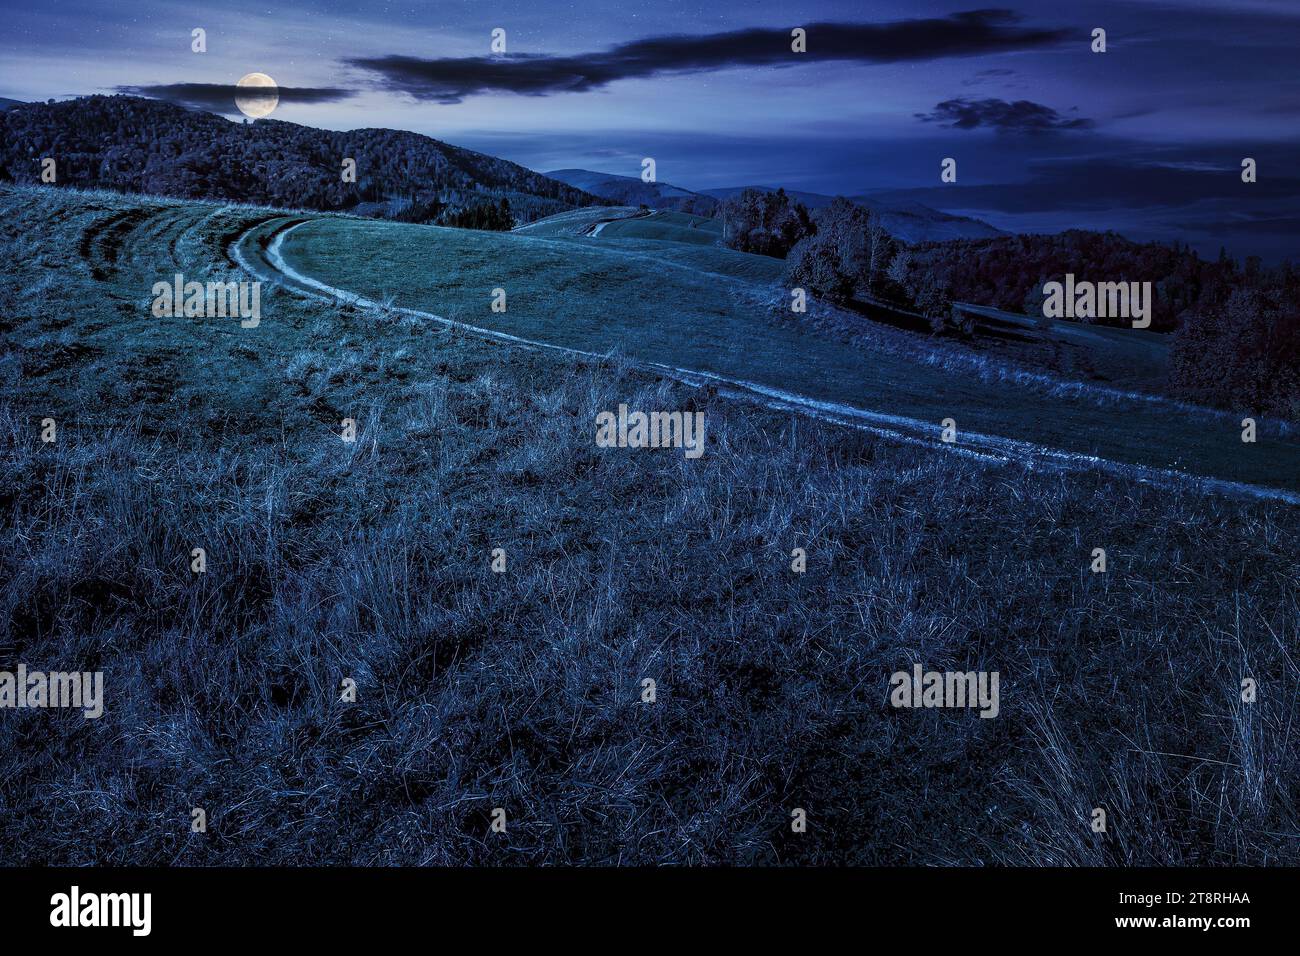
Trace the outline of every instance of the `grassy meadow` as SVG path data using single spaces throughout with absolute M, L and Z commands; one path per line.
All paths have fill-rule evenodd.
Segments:
M 791 321 L 788 293 L 778 286 L 779 261 L 724 249 L 648 239 L 550 238 L 320 217 L 286 233 L 280 253 L 292 269 L 368 298 L 461 320 L 469 324 L 584 351 L 617 350 L 631 358 L 702 371 L 864 409 L 931 423 L 937 436 L 942 419 L 953 417 L 959 429 L 1024 441 L 1082 455 L 1291 490 L 1300 490 L 1300 431 L 1262 418 L 1256 444 L 1241 441 L 1241 416 L 1185 407 L 1152 397 L 1092 389 L 1063 389 L 1055 379 L 1011 373 L 979 357 L 935 349 L 931 344 L 859 321 L 859 335 L 879 340 L 880 348 L 849 348 L 836 336 L 816 334 L 807 323 Z M 506 291 L 506 311 L 491 308 L 496 288 Z M 1141 333 L 1135 349 L 1145 356 L 1149 335 Z M 1100 339 L 1114 350 L 1113 335 Z
M 1268 431 L 1244 452 L 1234 420 L 1157 403 L 1106 404 L 985 373 L 963 357 L 927 363 L 887 329 L 874 352 L 776 315 L 784 293 L 734 253 L 659 239 L 476 233 L 311 215 L 282 247 L 291 264 L 350 290 L 500 330 L 610 354 L 590 360 L 503 344 L 391 309 L 364 309 L 264 285 L 257 328 L 226 318 L 154 318 L 150 286 L 172 278 L 243 278 L 229 250 L 285 221 L 284 211 L 57 190 L 1 188 L 4 312 L 0 319 L 0 662 L 105 672 L 105 715 L 23 710 L 0 713 L 0 862 L 11 864 L 1300 864 L 1300 594 L 1300 508 L 1096 471 L 1054 471 L 972 460 L 940 445 L 904 444 L 660 378 L 631 360 L 658 360 L 781 384 L 817 396 L 1083 450 L 1294 489 L 1296 440 Z M 694 462 L 673 450 L 596 448 L 593 417 L 618 406 L 704 411 L 708 450 Z M 913 667 L 1000 672 L 1001 714 L 890 707 L 888 676 Z M 508 312 L 490 312 L 491 289 L 507 288 Z M 190 572 L 191 548 L 207 550 L 207 572 Z M 1093 548 L 1107 549 L 1108 571 L 1089 572 Z M 490 832 L 492 808 L 507 810 L 507 833 Z M 791 832 L 791 809 L 807 810 L 808 832 Z M 189 831 L 194 807 L 207 810 L 207 833 Z M 354 445 L 338 437 L 344 417 L 359 423 Z M 1108 811 L 1105 835 L 1089 828 L 1094 807 Z M 807 549 L 807 572 L 791 572 L 792 549 Z M 1244 676 L 1260 686 L 1254 704 L 1239 698 Z M 42 419 L 58 422 L 58 441 L 40 441 Z M 357 682 L 356 702 L 339 700 L 344 678 Z M 493 548 L 506 552 L 506 573 L 490 570 Z M 657 701 L 642 703 L 643 679 L 656 681 Z

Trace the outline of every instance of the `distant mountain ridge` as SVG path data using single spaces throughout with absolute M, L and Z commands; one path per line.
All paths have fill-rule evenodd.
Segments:
M 220 199 L 281 207 L 349 211 L 415 221 L 432 221 L 508 201 L 510 213 L 525 222 L 579 206 L 598 204 L 598 198 L 519 165 L 411 132 L 387 129 L 323 130 L 275 120 L 235 123 L 214 114 L 142 97 L 96 95 L 55 103 L 20 104 L 0 112 L 0 178 L 23 183 L 40 183 L 40 157 L 55 158 L 58 185 L 196 199 Z M 356 160 L 356 182 L 343 181 L 344 158 Z
M 662 182 L 644 182 L 639 177 L 627 176 L 575 168 L 547 171 L 546 176 L 620 205 L 645 205 L 657 208 L 692 213 L 697 215 L 712 216 L 719 204 L 717 198 Z
M 698 192 L 662 182 L 645 183 L 638 177 L 571 168 L 538 173 L 517 164 L 408 131 L 370 128 L 336 132 L 269 119 L 236 123 L 215 114 L 147 98 L 119 94 L 90 96 L 53 103 L 29 103 L 0 99 L 0 181 L 40 183 L 42 157 L 56 159 L 57 184 L 192 199 L 218 199 L 273 206 L 347 212 L 400 220 L 461 225 L 473 221 L 508 228 L 512 220 L 525 223 L 577 207 L 611 203 L 714 216 L 722 199 L 750 188 L 775 192 L 775 187 L 736 187 Z M 976 219 L 944 213 L 912 200 L 860 195 L 849 198 L 879 214 L 890 233 L 909 243 L 1003 236 L 1004 232 Z M 786 189 L 787 194 L 814 210 L 831 202 L 829 196 Z M 356 182 L 343 180 L 344 158 L 356 160 Z

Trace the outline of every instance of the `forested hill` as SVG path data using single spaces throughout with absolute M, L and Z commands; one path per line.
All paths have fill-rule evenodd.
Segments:
M 357 211 L 416 221 L 436 221 L 508 200 L 510 212 L 522 222 L 599 201 L 589 194 L 505 160 L 456 147 L 416 133 L 386 129 L 328 131 L 275 120 L 233 122 L 216 115 L 141 97 L 96 95 L 63 102 L 23 104 L 0 113 L 0 180 L 40 183 L 43 157 L 54 158 L 58 185 L 199 199 L 222 199 L 284 207 Z M 345 182 L 342 175 L 344 157 L 356 159 L 356 182 Z

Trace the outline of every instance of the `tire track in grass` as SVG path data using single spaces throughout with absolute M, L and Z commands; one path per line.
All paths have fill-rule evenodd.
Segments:
M 991 464 L 1019 463 L 1029 468 L 1062 471 L 1099 471 L 1146 483 L 1300 504 L 1300 493 L 1083 455 L 1015 439 L 964 431 L 961 445 L 940 442 L 941 426 L 930 422 L 821 400 L 745 380 L 649 361 L 628 359 L 627 365 L 697 387 L 710 384 L 725 396 L 865 431 L 889 440 L 943 450 Z M 454 320 L 426 311 L 384 304 L 308 276 L 288 264 L 283 255 L 283 242 L 293 231 L 315 220 L 288 217 L 271 232 L 265 247 L 256 258 L 260 268 L 245 256 L 245 244 L 260 247 L 253 233 L 267 223 L 260 223 L 242 234 L 231 246 L 231 257 L 249 273 L 276 282 L 300 294 L 325 301 L 351 305 L 361 309 L 407 315 L 453 328 L 487 339 L 525 348 L 551 351 L 588 360 L 605 361 L 608 355 L 530 339 Z
M 111 214 L 104 218 L 96 218 L 83 232 L 78 245 L 78 253 L 89 267 L 92 278 L 98 281 L 107 281 L 113 278 L 118 270 L 118 261 L 124 237 L 150 216 L 149 210 L 144 208 L 134 208 Z

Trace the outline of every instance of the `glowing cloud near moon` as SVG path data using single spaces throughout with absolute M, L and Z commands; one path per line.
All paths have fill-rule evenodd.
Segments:
M 279 99 L 277 87 L 273 79 L 264 73 L 254 72 L 244 76 L 236 83 L 240 91 L 236 93 L 235 104 L 242 113 L 251 118 L 258 118 L 270 115 L 277 107 Z

